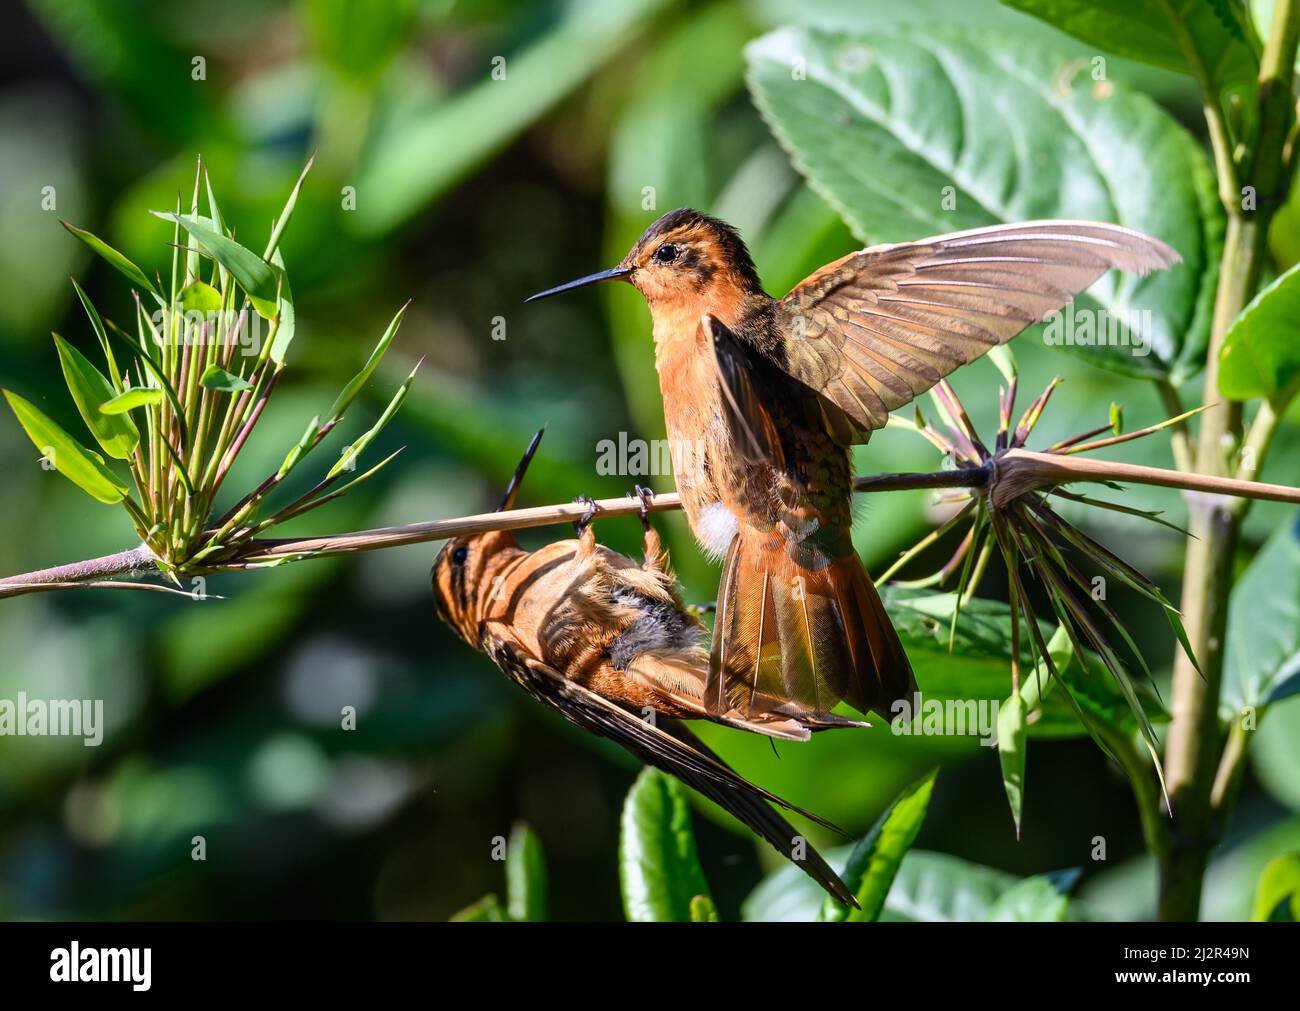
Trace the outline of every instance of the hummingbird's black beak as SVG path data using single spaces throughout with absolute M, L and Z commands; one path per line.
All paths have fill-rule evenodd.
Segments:
M 589 275 L 580 278 L 540 292 L 528 297 L 524 302 L 529 302 L 605 281 L 627 277 L 632 271 L 630 267 L 619 266 Z
M 545 432 L 545 425 L 536 432 L 510 481 L 501 504 L 498 508 L 498 513 L 512 508 L 524 476 Z

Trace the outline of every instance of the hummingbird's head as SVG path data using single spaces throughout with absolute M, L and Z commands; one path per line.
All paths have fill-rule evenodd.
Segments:
M 478 646 L 480 624 L 497 589 L 495 584 L 505 562 L 520 550 L 511 530 L 490 530 L 480 533 L 463 535 L 449 540 L 435 558 L 431 575 L 433 594 L 439 616 L 469 644 Z M 544 428 L 536 433 L 512 477 L 497 512 L 513 508 L 523 477 L 544 433 Z
M 529 301 L 608 280 L 625 279 L 643 293 L 652 309 L 665 304 L 698 303 L 699 312 L 717 311 L 717 306 L 743 294 L 763 291 L 749 252 L 736 229 L 724 221 L 691 209 L 678 209 L 665 214 L 651 225 L 617 266 L 533 295 Z

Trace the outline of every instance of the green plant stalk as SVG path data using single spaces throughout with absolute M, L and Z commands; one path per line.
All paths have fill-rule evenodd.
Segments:
M 1174 821 L 1167 846 L 1160 852 L 1159 919 L 1185 921 L 1198 919 L 1204 873 L 1216 839 L 1212 794 L 1223 743 L 1218 714 L 1229 596 L 1234 582 L 1234 561 L 1240 534 L 1241 509 L 1224 499 L 1191 499 L 1190 538 L 1186 552 L 1181 608 L 1185 628 L 1204 674 L 1203 678 L 1181 650 L 1175 658 L 1171 715 L 1165 758 Z M 1226 331 L 1258 288 L 1271 214 L 1284 195 L 1287 179 L 1284 149 L 1294 118 L 1292 83 L 1300 19 L 1298 0 L 1278 0 L 1261 62 L 1258 95 L 1259 127 L 1255 145 L 1246 144 L 1236 177 L 1255 189 L 1256 211 L 1243 210 L 1243 193 L 1233 192 L 1224 177 L 1224 139 L 1215 127 L 1223 121 L 1218 96 L 1206 91 L 1207 118 L 1220 170 L 1220 188 L 1228 218 L 1205 374 L 1203 403 L 1210 406 L 1202 415 L 1195 462 L 1198 473 L 1225 474 L 1228 456 L 1242 444 L 1242 405 L 1223 400 L 1218 391 L 1218 358 Z

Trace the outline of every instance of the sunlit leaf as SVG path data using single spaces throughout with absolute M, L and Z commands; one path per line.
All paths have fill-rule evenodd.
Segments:
M 284 269 L 283 258 L 278 248 L 273 252 L 271 262 L 281 270 L 281 283 L 277 298 L 275 330 L 269 354 L 272 360 L 279 364 L 284 364 L 289 347 L 296 334 L 296 314 L 288 276 Z
M 1130 310 L 1149 310 L 1150 318 L 1136 317 L 1148 353 L 1135 354 L 1133 346 L 1079 346 L 1065 349 L 1094 363 L 1132 376 L 1184 378 L 1202 367 L 1222 216 L 1205 156 L 1181 126 L 1146 97 L 1109 80 L 1102 89 L 1062 53 L 958 26 L 885 27 L 860 34 L 814 28 L 785 28 L 763 37 L 748 47 L 750 87 L 761 113 L 811 184 L 845 219 L 864 243 L 908 241 L 961 229 L 1042 218 L 1070 218 L 1116 222 L 1167 240 L 1184 257 L 1181 264 L 1143 277 L 1111 273 L 1094 285 L 1080 306 L 1100 305 L 1122 321 Z
M 140 268 L 118 251 L 88 231 L 76 227 L 65 221 L 61 221 L 64 227 L 130 280 L 135 285 L 161 298 L 155 284 L 149 280 Z
M 200 379 L 200 386 L 219 392 L 231 393 L 247 391 L 253 389 L 253 384 L 242 378 L 231 373 L 217 365 L 213 364 L 206 369 Z
M 84 447 L 31 403 L 7 390 L 3 390 L 4 395 L 26 433 L 41 453 L 51 460 L 56 470 L 100 502 L 114 504 L 122 501 L 128 493 L 128 488 L 107 467 L 99 455 Z
M 999 896 L 989 911 L 987 919 L 993 921 L 1035 922 L 1061 922 L 1068 918 L 1070 902 L 1066 893 L 1078 875 L 1072 872 L 1062 876 L 1053 877 L 1038 875 L 1019 882 Z
M 201 280 L 195 280 L 181 291 L 181 304 L 183 309 L 188 312 L 216 312 L 221 310 L 223 306 L 221 294 L 215 289 Z
M 1297 336 L 1300 319 L 1300 265 L 1296 265 L 1260 291 L 1235 320 L 1225 336 L 1219 359 L 1219 391 L 1232 400 L 1244 400 L 1259 397 L 1283 404 L 1289 400 L 1300 383 L 1300 341 Z
M 1035 16 L 1095 47 L 1138 61 L 1194 75 L 1205 74 L 1216 90 L 1245 89 L 1257 76 L 1258 60 L 1245 38 L 1242 24 L 1235 24 L 1235 31 L 1226 26 L 1214 3 L 1203 0 L 1001 0 L 1005 4 Z M 1226 12 L 1232 4 L 1222 4 L 1220 9 Z
M 842 880 L 855 893 L 861 909 L 850 909 L 828 896 L 822 907 L 820 919 L 824 921 L 874 921 L 878 919 L 896 875 L 906 853 L 914 841 L 924 821 L 937 772 L 937 768 L 903 790 L 880 817 L 865 837 L 855 846 L 841 875 Z
M 547 873 L 541 844 L 535 832 L 526 823 L 518 822 L 513 828 L 508 842 L 506 862 L 507 912 L 513 921 L 544 922 L 547 915 Z
M 99 412 L 108 415 L 122 414 L 138 407 L 161 403 L 164 398 L 163 392 L 159 389 L 148 387 L 138 387 L 127 390 L 99 406 Z
M 488 894 L 476 902 L 449 917 L 451 922 L 506 922 L 508 918 L 496 894 Z
M 150 211 L 156 216 L 179 224 L 211 255 L 228 271 L 255 302 L 260 313 L 269 317 L 273 315 L 279 281 L 277 271 L 258 255 L 227 236 L 217 232 L 196 220 L 193 215 L 179 215 L 173 212 Z
M 1258 922 L 1300 922 L 1300 853 L 1288 853 L 1275 858 L 1264 868 L 1257 885 L 1251 920 Z
M 1285 521 L 1261 549 L 1234 587 L 1230 598 L 1220 711 L 1223 720 L 1233 720 L 1248 712 L 1300 693 L 1300 515 Z
M 362 369 L 342 390 L 331 407 L 327 417 L 331 419 L 342 418 L 348 408 L 377 368 L 396 335 L 409 302 L 401 307 L 390 322 Z
M 675 779 L 648 767 L 639 776 L 626 798 L 622 813 L 619 846 L 620 881 L 626 918 L 632 922 L 689 922 L 692 902 L 698 896 L 711 894 L 699 864 L 690 818 L 690 805 L 685 788 Z
M 99 410 L 101 404 L 112 400 L 117 393 L 107 378 L 79 351 L 56 333 L 54 338 L 65 381 L 81 416 L 105 453 L 118 459 L 129 459 L 141 439 L 138 430 L 129 416 L 105 414 Z
M 1021 694 L 1015 693 L 1001 704 L 998 715 L 998 753 L 1004 788 L 1015 825 L 1017 839 L 1020 834 L 1024 797 L 1024 783 L 1026 767 L 1027 730 L 1025 702 Z
M 73 277 L 72 281 L 73 287 L 99 341 L 109 369 L 109 376 L 115 389 L 119 390 L 125 388 L 122 379 L 105 326 L 97 310 L 78 282 Z

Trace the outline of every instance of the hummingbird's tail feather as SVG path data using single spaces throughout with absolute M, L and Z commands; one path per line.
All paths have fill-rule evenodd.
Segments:
M 910 664 L 876 590 L 856 553 L 811 568 L 792 560 L 782 536 L 743 526 L 733 541 L 725 562 L 718 601 L 705 703 L 711 714 L 733 709 L 747 715 L 770 707 L 768 699 L 826 714 L 842 699 L 861 712 L 875 711 L 889 719 L 891 704 L 916 690 Z
M 868 724 L 827 713 L 807 710 L 781 699 L 759 694 L 747 713 L 731 707 L 720 713 L 709 712 L 703 702 L 708 667 L 706 657 L 697 656 L 694 651 L 656 650 L 639 654 L 625 667 L 624 675 L 686 712 L 678 718 L 701 718 L 738 729 L 779 739 L 804 742 L 816 731 L 838 728 L 865 728 Z
M 790 825 L 756 790 L 725 788 L 709 780 L 690 782 L 695 788 L 755 832 L 817 882 L 840 903 L 860 909 L 858 901 L 841 879 L 811 844 Z M 701 753 L 725 768 L 730 767 L 682 723 L 674 722 L 664 728 L 667 732 L 685 745 Z

